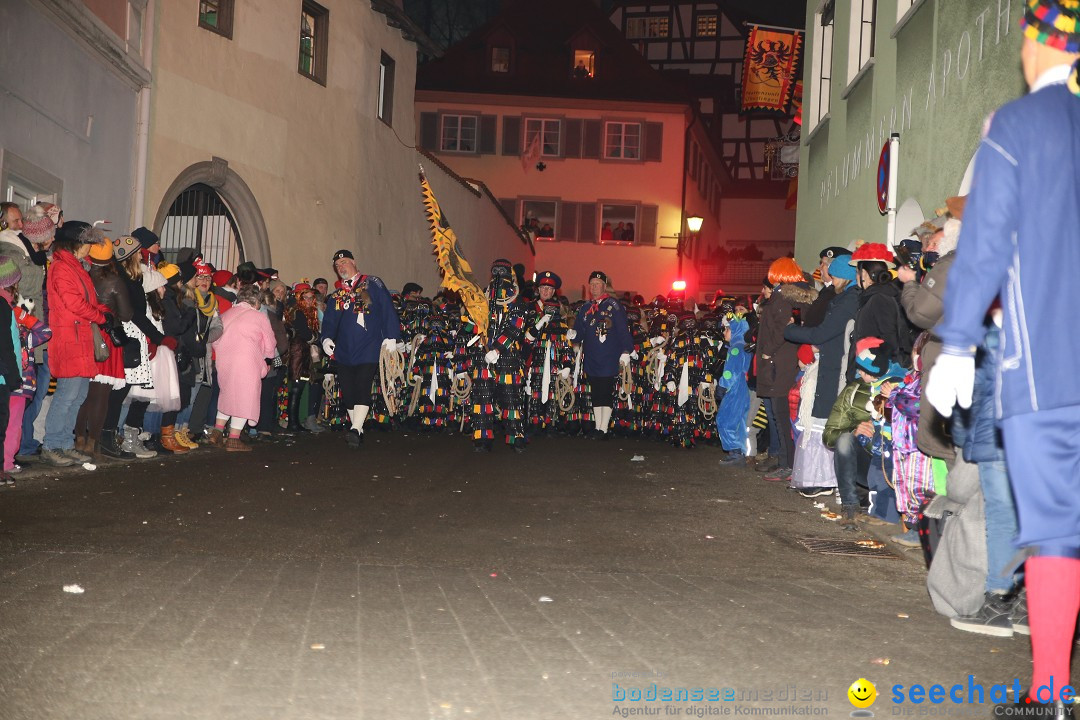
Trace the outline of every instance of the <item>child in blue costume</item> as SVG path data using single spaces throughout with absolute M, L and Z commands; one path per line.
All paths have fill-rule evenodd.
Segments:
M 743 462 L 748 432 L 746 421 L 750 403 L 750 395 L 746 377 L 752 358 L 745 350 L 745 336 L 749 328 L 748 322 L 740 315 L 732 315 L 725 321 L 724 338 L 729 347 L 723 369 L 717 384 L 717 392 L 719 405 L 716 418 L 716 424 L 722 448 L 730 453 L 723 463 Z

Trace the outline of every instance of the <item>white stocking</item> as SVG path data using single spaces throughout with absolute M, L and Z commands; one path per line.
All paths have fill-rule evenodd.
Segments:
M 350 414 L 350 419 L 352 423 L 352 429 L 356 430 L 360 433 L 364 432 L 363 428 L 371 406 L 359 405 L 355 405 Z

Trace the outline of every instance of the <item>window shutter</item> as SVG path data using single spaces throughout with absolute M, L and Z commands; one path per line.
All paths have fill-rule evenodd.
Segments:
M 499 204 L 511 219 L 515 227 L 520 225 L 517 208 L 517 198 L 499 198 Z
M 663 123 L 647 122 L 645 125 L 645 136 L 644 161 L 658 162 L 662 161 Z
M 582 155 L 582 120 L 578 119 L 568 119 L 563 122 L 565 135 L 563 145 L 564 153 L 564 157 L 580 158 Z
M 583 127 L 582 158 L 598 159 L 601 157 L 602 149 L 602 122 L 599 120 L 586 120 Z
M 597 240 L 597 205 L 594 203 L 582 203 L 579 207 L 579 223 L 578 242 L 584 242 L 595 243 Z
M 502 155 L 520 155 L 521 123 L 521 116 L 503 116 L 503 123 Z
M 640 211 L 640 220 L 636 243 L 640 245 L 656 245 L 658 215 L 658 206 L 652 205 L 642 205 Z
M 478 152 L 481 154 L 494 154 L 496 151 L 496 138 L 498 117 L 494 115 L 481 115 L 479 125 L 479 131 Z
M 557 230 L 557 239 L 565 241 L 576 241 L 578 232 L 578 203 L 570 202 L 560 202 L 560 209 L 559 222 Z
M 438 134 L 438 113 L 421 113 L 420 132 L 420 146 L 427 150 L 437 152 L 439 151 Z

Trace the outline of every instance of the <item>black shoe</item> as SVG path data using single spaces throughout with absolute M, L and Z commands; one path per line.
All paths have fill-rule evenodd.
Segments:
M 806 498 L 813 498 L 832 494 L 835 492 L 835 488 L 825 487 L 806 487 L 798 490 L 798 494 Z
M 363 442 L 363 434 L 354 429 L 350 429 L 347 433 L 346 440 L 349 447 L 353 449 L 359 449 Z
M 135 457 L 134 453 L 126 453 L 122 451 L 121 446 L 117 439 L 116 431 L 103 430 L 99 442 L 99 447 L 102 454 L 108 457 L 119 459 L 131 459 Z
M 520 442 L 515 442 L 512 446 L 515 453 L 521 454 L 526 452 L 526 447 L 524 441 Z
M 1014 633 L 1011 616 L 1013 610 L 1016 604 L 1016 597 L 987 592 L 982 605 L 973 615 L 950 618 L 950 624 L 955 628 L 978 634 L 1000 637 L 1012 637 Z

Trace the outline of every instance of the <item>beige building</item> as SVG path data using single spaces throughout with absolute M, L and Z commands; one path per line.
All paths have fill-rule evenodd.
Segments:
M 414 147 L 413 91 L 418 47 L 427 42 L 394 1 L 311 0 L 160 0 L 156 5 L 149 157 L 143 218 L 161 235 L 166 253 L 195 246 L 217 267 L 233 269 L 242 259 L 277 268 L 285 280 L 331 275 L 330 257 L 337 248 L 353 249 L 362 270 L 381 275 L 392 289 L 414 280 L 433 293 L 439 279 L 418 189 L 418 164 L 426 160 Z M 510 223 L 482 184 L 467 184 L 430 161 L 425 163 L 431 184 L 477 267 L 500 255 L 532 256 L 528 238 Z

